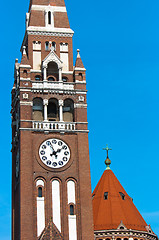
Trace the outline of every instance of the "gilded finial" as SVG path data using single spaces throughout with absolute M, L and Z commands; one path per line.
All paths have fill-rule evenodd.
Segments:
M 108 147 L 108 143 L 106 146 L 107 147 L 102 149 L 107 151 L 107 159 L 105 161 L 106 166 L 107 166 L 106 170 L 110 169 L 111 160 L 109 159 L 108 154 L 109 150 L 113 150 L 112 149 Z

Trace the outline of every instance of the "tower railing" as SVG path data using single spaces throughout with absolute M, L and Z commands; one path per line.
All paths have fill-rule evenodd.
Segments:
M 32 128 L 38 130 L 59 130 L 72 131 L 76 130 L 76 125 L 75 123 L 61 122 L 47 122 L 33 121 L 32 124 Z

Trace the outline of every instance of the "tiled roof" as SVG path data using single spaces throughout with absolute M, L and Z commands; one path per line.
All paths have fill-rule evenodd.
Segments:
M 129 229 L 137 230 L 146 231 L 146 227 L 147 225 L 143 218 L 133 203 L 132 199 L 130 198 L 118 180 L 114 174 L 111 170 L 105 170 L 92 195 L 93 201 L 94 228 L 94 230 L 104 230 L 117 229 L 117 228 L 121 222 L 121 220 L 128 230 Z M 105 192 L 107 196 L 106 201 L 104 198 L 104 194 Z M 123 200 L 122 198 L 123 195 Z

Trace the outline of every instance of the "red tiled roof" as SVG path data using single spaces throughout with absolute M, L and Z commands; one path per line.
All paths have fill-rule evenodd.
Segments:
M 93 199 L 93 204 L 94 226 L 94 230 L 104 230 L 117 229 L 117 228 L 121 222 L 121 220 L 127 229 L 140 230 L 146 231 L 146 227 L 147 225 L 145 221 L 133 203 L 132 199 L 130 198 L 118 180 L 114 174 L 111 170 L 105 170 L 92 195 Z M 108 191 L 108 199 L 104 201 L 104 193 Z M 122 197 L 120 193 L 122 193 L 125 195 L 125 199 L 123 200 L 122 201 Z

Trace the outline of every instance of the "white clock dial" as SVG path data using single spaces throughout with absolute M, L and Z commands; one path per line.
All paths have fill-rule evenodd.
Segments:
M 68 146 L 64 141 L 58 139 L 52 138 L 54 139 L 48 139 L 41 144 L 39 150 L 39 155 L 42 162 L 47 166 L 54 169 L 60 168 L 66 165 L 68 162 L 70 158 L 70 150 Z

